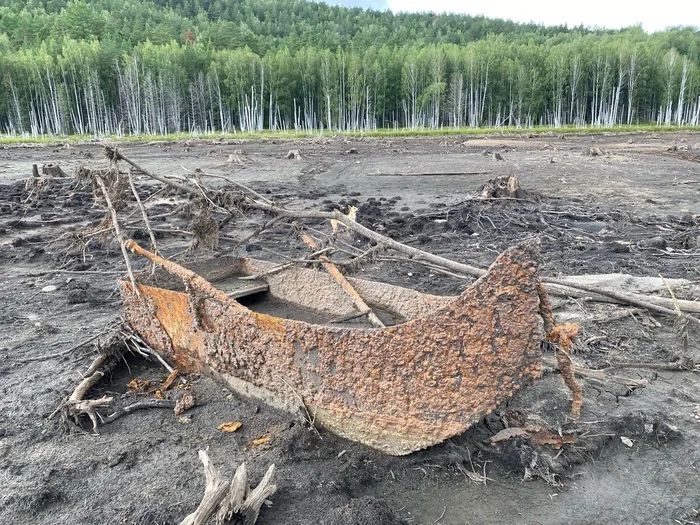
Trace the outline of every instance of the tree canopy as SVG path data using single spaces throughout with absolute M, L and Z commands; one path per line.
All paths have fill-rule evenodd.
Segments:
M 665 124 L 698 124 L 700 119 L 700 31 L 693 27 L 680 27 L 649 35 L 637 26 L 621 30 L 552 27 L 461 15 L 412 14 L 335 6 L 300 0 L 0 0 L 0 131 L 12 133 L 165 133 L 183 131 L 286 129 L 374 129 L 379 127 L 508 126 L 552 125 L 605 126 L 649 121 Z

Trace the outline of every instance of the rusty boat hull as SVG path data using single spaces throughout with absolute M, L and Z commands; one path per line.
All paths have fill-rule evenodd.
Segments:
M 391 314 L 398 324 L 384 328 L 334 326 L 283 318 L 247 308 L 216 284 L 237 275 L 256 275 L 272 269 L 271 263 L 246 259 L 216 259 L 193 271 L 156 256 L 130 242 L 131 251 L 150 258 L 171 276 L 170 283 L 137 284 L 138 294 L 127 279 L 119 283 L 128 323 L 148 344 L 184 371 L 209 373 L 240 394 L 255 398 L 280 409 L 298 414 L 301 399 L 317 425 L 347 438 L 394 455 L 403 455 L 436 444 L 466 430 L 540 375 L 541 345 L 544 335 L 536 250 L 528 246 L 517 246 L 500 255 L 485 275 L 457 297 L 441 297 L 380 283 L 351 278 L 352 284 L 370 306 Z M 268 295 L 337 317 L 353 313 L 355 307 L 326 273 L 310 269 L 292 268 L 265 276 Z

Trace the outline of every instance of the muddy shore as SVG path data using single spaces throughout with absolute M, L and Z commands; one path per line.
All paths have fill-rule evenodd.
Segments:
M 199 504 L 204 478 L 196 451 L 204 448 L 227 476 L 244 460 L 255 483 L 272 462 L 278 466 L 278 490 L 261 512 L 259 524 L 291 524 L 640 523 L 692 523 L 700 521 L 700 378 L 696 373 L 627 368 L 627 376 L 648 379 L 649 387 L 631 392 L 622 387 L 583 381 L 585 401 L 575 444 L 556 449 L 517 439 L 498 446 L 483 443 L 514 418 L 527 417 L 553 429 L 568 428 L 569 393 L 557 374 L 548 374 L 465 434 L 427 450 L 396 459 L 322 431 L 320 438 L 295 417 L 233 394 L 207 377 L 191 377 L 198 403 L 182 420 L 166 409 L 141 410 L 103 427 L 99 436 L 62 432 L 49 416 L 74 387 L 96 353 L 92 346 L 70 349 L 116 322 L 123 315 L 115 281 L 124 270 L 118 246 L 109 242 L 93 244 L 84 254 L 67 240 L 77 230 L 100 223 L 105 211 L 94 204 L 91 189 L 70 180 L 56 181 L 34 199 L 24 185 L 33 164 L 59 164 L 68 175 L 79 166 L 106 167 L 99 143 L 0 148 L 0 323 L 6 333 L 0 347 L 0 519 L 5 523 L 83 523 L 176 524 Z M 542 273 L 551 276 L 619 273 L 700 281 L 700 133 L 541 135 L 399 139 L 321 139 L 297 141 L 223 141 L 200 139 L 183 142 L 124 144 L 123 152 L 149 169 L 168 176 L 196 171 L 231 177 L 289 208 L 326 210 L 357 206 L 359 222 L 400 241 L 469 264 L 487 267 L 502 250 L 525 239 L 539 239 L 543 260 Z M 675 320 L 640 312 L 618 317 L 621 307 L 579 300 L 558 302 L 556 318 L 582 324 L 575 359 L 594 369 L 615 361 L 666 363 L 682 358 L 700 362 L 697 328 L 689 327 L 687 346 Z M 361 276 L 443 295 L 455 295 L 469 283 L 405 261 L 384 261 L 358 271 Z M 162 381 L 168 373 L 156 364 L 132 356 L 96 387 L 91 395 L 126 395 L 131 379 Z M 309 253 L 282 225 L 250 242 L 237 253 L 276 261 Z M 471 198 L 487 179 L 516 173 L 527 195 L 523 200 L 476 201 Z M 190 242 L 165 219 L 156 225 L 169 254 L 181 251 Z M 231 245 L 266 219 L 254 213 L 238 219 L 221 246 Z M 216 426 L 230 420 L 244 423 L 237 433 L 222 433 Z M 300 149 L 301 161 L 284 158 L 291 149 Z M 349 235 L 348 242 L 361 250 L 366 241 Z M 267 445 L 249 446 L 259 436 L 271 436 Z

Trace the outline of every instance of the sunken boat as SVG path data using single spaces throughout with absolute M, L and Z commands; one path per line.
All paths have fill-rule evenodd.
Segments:
M 147 251 L 131 240 L 126 245 L 135 254 L 148 258 L 161 269 L 133 282 L 125 278 L 119 284 L 128 323 L 150 346 L 184 372 L 208 373 L 236 392 L 260 400 L 276 408 L 297 414 L 302 405 L 317 425 L 339 435 L 393 455 L 405 455 L 443 441 L 468 429 L 540 375 L 541 343 L 545 337 L 543 305 L 548 305 L 540 282 L 537 249 L 527 245 L 516 246 L 501 254 L 481 277 L 456 297 L 435 296 L 393 285 L 349 277 L 349 282 L 387 326 L 379 329 L 362 323 L 355 304 L 328 273 L 310 268 L 286 267 L 248 258 L 218 257 L 185 267 Z

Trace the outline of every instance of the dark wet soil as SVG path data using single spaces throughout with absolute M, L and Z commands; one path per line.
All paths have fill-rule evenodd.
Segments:
M 5 336 L 0 345 L 0 519 L 6 523 L 177 523 L 200 502 L 204 481 L 196 450 L 205 449 L 227 477 L 245 460 L 253 483 L 275 462 L 278 490 L 261 512 L 259 524 L 663 523 L 691 524 L 700 520 L 699 378 L 692 372 L 667 372 L 641 368 L 620 370 L 621 375 L 649 380 L 648 388 L 631 391 L 620 385 L 583 380 L 585 402 L 580 423 L 568 421 L 569 394 L 557 374 L 548 374 L 463 435 L 407 457 L 393 458 L 321 431 L 320 438 L 297 417 L 232 394 L 207 377 L 188 377 L 198 404 L 179 419 L 170 409 L 141 410 L 102 427 L 100 436 L 65 433 L 49 415 L 73 389 L 97 351 L 89 345 L 71 351 L 74 346 L 111 326 L 122 314 L 115 281 L 124 270 L 120 251 L 107 234 L 86 238 L 85 230 L 98 231 L 105 211 L 93 201 L 92 187 L 70 180 L 55 181 L 38 192 L 24 186 L 32 163 L 59 162 L 68 173 L 91 154 L 89 162 L 99 165 L 99 145 L 87 144 L 66 148 L 5 148 L 0 163 L 0 320 Z M 227 143 L 218 141 L 124 146 L 124 151 L 146 167 L 167 175 L 179 174 L 180 166 L 235 178 L 260 193 L 291 208 L 327 210 L 357 206 L 359 222 L 397 240 L 452 259 L 484 267 L 509 245 L 532 238 L 540 242 L 544 275 L 618 274 L 700 280 L 700 175 L 696 134 L 655 135 L 546 136 L 354 141 L 359 154 L 347 156 L 348 140 Z M 583 325 L 576 349 L 576 362 L 598 369 L 617 361 L 665 363 L 679 359 L 700 360 L 697 329 L 689 327 L 687 343 L 673 319 L 650 317 L 646 312 L 616 318 L 621 308 L 579 300 L 561 301 L 556 316 Z M 458 294 L 468 282 L 381 252 L 372 264 L 353 269 L 355 274 L 442 295 Z M 191 219 L 171 213 L 177 197 L 145 188 L 142 198 L 161 199 L 150 211 L 156 235 L 167 256 L 189 247 Z M 112 395 L 123 401 L 135 395 L 127 385 L 134 379 L 161 383 L 168 372 L 138 356 L 130 356 L 91 392 L 91 396 Z M 289 228 L 281 223 L 232 253 L 265 259 L 304 258 L 309 252 Z M 484 441 L 506 427 L 528 422 L 577 436 L 576 442 L 558 449 L 523 437 L 491 445 Z M 517 172 L 526 194 L 521 200 L 479 200 L 472 198 L 487 178 Z M 261 213 L 233 217 L 219 246 L 226 248 L 270 218 Z M 363 253 L 372 244 L 350 233 L 338 235 L 348 253 Z M 232 420 L 244 423 L 237 433 L 222 433 L 216 426 Z M 243 165 L 228 166 L 226 159 L 233 150 L 242 150 Z M 301 149 L 303 161 L 283 160 L 287 149 Z M 128 226 L 131 238 L 148 239 L 141 225 Z M 298 221 L 307 228 L 329 230 L 322 221 Z M 496 162 L 482 152 L 500 150 L 507 161 Z M 594 159 L 583 154 L 593 144 L 605 153 Z M 683 299 L 699 299 L 692 291 L 679 290 Z M 262 435 L 271 439 L 260 447 L 250 445 Z

